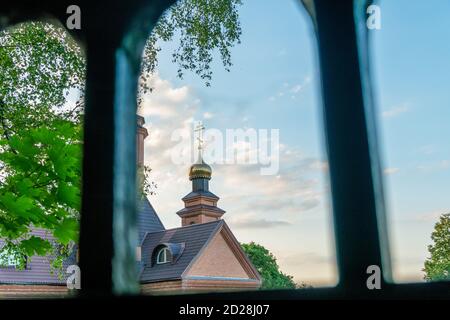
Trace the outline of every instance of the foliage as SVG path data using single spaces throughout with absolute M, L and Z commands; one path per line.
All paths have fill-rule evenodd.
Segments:
M 228 72 L 232 64 L 230 49 L 236 44 L 240 43 L 241 28 L 237 8 L 242 4 L 241 0 L 180 0 L 164 13 L 156 25 L 146 44 L 143 57 L 141 91 L 145 93 L 152 90 L 146 84 L 146 78 L 154 73 L 158 64 L 157 56 L 161 49 L 160 42 L 169 42 L 175 39 L 179 42 L 172 54 L 172 62 L 178 65 L 177 77 L 182 78 L 186 69 L 194 72 L 202 78 L 207 86 L 211 84 L 212 72 L 210 65 L 213 60 L 213 54 L 217 51 L 220 55 L 223 66 Z
M 145 165 L 141 168 L 138 168 L 138 192 L 144 196 L 156 195 L 157 184 L 153 181 L 151 179 L 150 174 L 152 170 L 153 169 L 149 166 Z
M 50 253 L 57 257 L 54 261 L 55 268 L 62 265 L 61 255 L 66 255 L 77 240 L 80 203 L 83 100 L 86 62 L 82 51 L 62 27 L 40 22 L 27 22 L 0 32 L 0 238 L 4 241 L 3 252 L 14 253 L 20 256 L 45 255 Z M 171 57 L 178 66 L 178 76 L 182 78 L 184 69 L 193 71 L 210 84 L 212 73 L 210 69 L 214 51 L 218 50 L 224 66 L 228 70 L 231 65 L 230 48 L 238 42 L 241 32 L 237 11 L 240 0 L 185 0 L 177 2 L 160 20 L 150 38 L 144 51 L 142 69 L 144 77 L 154 72 L 157 65 L 157 53 L 161 50 L 159 41 L 170 41 L 179 36 L 180 44 Z M 143 171 L 143 193 L 152 194 L 157 186 L 147 178 L 151 168 L 145 167 Z M 50 243 L 47 239 L 30 234 L 32 227 L 43 228 L 56 239 L 56 243 Z M 80 97 L 75 104 L 67 103 L 68 94 L 76 92 Z M 146 91 L 144 83 L 141 90 Z
M 62 120 L 56 120 L 44 127 L 22 129 L 20 134 L 14 135 L 8 139 L 0 139 L 0 154 L 2 182 L 0 186 L 0 235 L 11 249 L 14 245 L 16 251 L 28 256 L 48 254 L 53 247 L 48 240 L 30 234 L 31 226 L 49 230 L 60 244 L 65 245 L 77 241 L 78 233 L 78 223 L 80 204 L 81 154 L 81 130 L 80 126 L 70 121 Z
M 428 246 L 428 250 L 431 256 L 425 261 L 424 265 L 425 279 L 429 281 L 434 280 L 450 280 L 450 213 L 440 215 L 439 221 L 435 225 L 431 238 L 433 240 L 433 244 Z
M 0 33 L 0 227 L 0 238 L 4 241 L 3 252 L 20 256 L 45 255 L 51 253 L 57 256 L 63 246 L 67 247 L 77 240 L 81 177 L 81 139 L 82 99 L 72 107 L 65 102 L 70 89 L 83 93 L 85 61 L 80 49 L 62 29 L 53 25 L 39 22 L 22 23 Z M 32 227 L 42 228 L 55 237 L 59 247 L 45 238 L 30 234 Z M 56 257 L 54 264 L 60 263 Z
M 257 270 L 260 274 L 262 278 L 262 285 L 261 289 L 279 289 L 283 288 L 288 289 L 294 289 L 297 287 L 294 281 L 292 276 L 284 274 L 280 269 L 277 263 L 275 256 L 271 252 L 261 245 L 251 242 L 248 244 L 241 244 L 241 246 Z
M 16 133 L 23 128 L 45 125 L 48 121 L 62 116 L 66 119 L 78 119 L 82 111 L 80 105 L 74 108 L 67 108 L 66 99 L 70 89 L 83 93 L 85 65 L 85 60 L 80 49 L 62 29 L 49 24 L 38 22 L 22 23 L 9 29 L 0 32 L 0 115 L 1 129 L 0 134 L 7 137 Z

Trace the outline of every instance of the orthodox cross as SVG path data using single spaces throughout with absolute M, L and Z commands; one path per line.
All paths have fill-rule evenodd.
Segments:
M 201 156 L 203 148 L 203 141 L 204 143 L 203 137 L 203 133 L 205 129 L 202 122 L 200 121 L 199 121 L 193 131 L 198 133 L 198 135 L 197 137 L 199 154 Z

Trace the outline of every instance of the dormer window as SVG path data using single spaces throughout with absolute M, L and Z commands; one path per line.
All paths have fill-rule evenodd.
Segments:
M 161 265 L 169 263 L 174 264 L 182 254 L 184 250 L 185 243 L 161 243 L 155 247 L 152 253 L 151 262 L 152 267 L 156 265 Z
M 158 264 L 162 264 L 170 262 L 170 259 L 171 255 L 170 251 L 167 247 L 163 247 L 158 251 L 157 256 L 156 263 Z

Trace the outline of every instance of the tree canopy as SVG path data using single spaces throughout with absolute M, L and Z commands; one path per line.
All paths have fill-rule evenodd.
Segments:
M 47 254 L 51 252 L 67 252 L 67 247 L 78 240 L 78 224 L 80 205 L 83 103 L 86 63 L 83 52 L 62 27 L 42 22 L 26 22 L 0 32 L 0 238 L 5 243 L 0 250 L 0 261 L 2 256 L 1 251 L 27 256 Z M 241 33 L 237 9 L 241 2 L 237 0 L 184 0 L 178 2 L 163 15 L 149 38 L 143 55 L 142 74 L 144 78 L 155 72 L 161 42 L 179 40 L 172 59 L 178 66 L 177 76 L 182 77 L 184 71 L 194 71 L 209 85 L 212 77 L 210 66 L 217 50 L 224 66 L 228 71 L 231 64 L 230 48 L 238 42 Z M 51 243 L 47 240 L 30 234 L 33 227 L 43 228 L 56 238 L 56 243 Z M 79 96 L 77 101 L 68 102 L 68 95 Z M 141 190 L 149 193 L 151 182 Z M 140 90 L 146 92 L 145 81 Z
M 284 274 L 280 269 L 277 263 L 275 256 L 267 249 L 261 245 L 257 244 L 253 242 L 246 244 L 241 244 L 241 246 L 257 270 L 260 274 L 262 278 L 262 284 L 261 289 L 279 289 L 283 288 L 288 289 L 293 289 L 297 288 L 292 276 Z
M 68 105 L 65 100 L 71 89 L 83 91 L 85 60 L 79 48 L 62 29 L 52 25 L 39 22 L 22 23 L 0 33 L 0 229 L 0 236 L 5 243 L 3 250 L 24 256 L 43 255 L 60 248 L 47 240 L 30 234 L 31 228 L 36 227 L 45 229 L 56 238 L 56 242 L 65 247 L 77 240 L 81 177 L 82 106 L 78 104 Z M 55 259 L 55 264 L 62 262 Z
M 450 213 L 441 214 L 439 221 L 435 225 L 431 238 L 434 244 L 428 245 L 428 250 L 431 256 L 425 261 L 424 265 L 425 279 L 429 281 L 440 280 L 450 280 Z
M 203 0 L 185 0 L 177 2 L 162 15 L 147 41 L 144 51 L 142 67 L 142 76 L 145 77 L 154 73 L 158 64 L 157 56 L 161 49 L 161 43 L 173 41 L 177 44 L 172 54 L 172 62 L 178 66 L 177 74 L 179 78 L 183 77 L 185 71 L 191 71 L 203 78 L 207 86 L 211 85 L 212 75 L 211 65 L 215 53 L 219 54 L 224 68 L 229 72 L 232 65 L 231 58 L 231 48 L 240 42 L 240 37 L 242 32 L 239 19 L 238 7 L 242 4 L 242 0 L 217 0 L 213 1 Z M 144 87 L 143 89 L 152 89 Z

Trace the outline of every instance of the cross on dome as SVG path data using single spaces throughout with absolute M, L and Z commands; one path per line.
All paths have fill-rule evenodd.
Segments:
M 202 153 L 204 140 L 203 139 L 203 133 L 205 129 L 205 127 L 202 122 L 203 121 L 198 121 L 197 124 L 194 129 L 194 132 L 198 133 L 198 135 L 196 139 L 198 142 L 198 146 L 199 154 L 201 157 Z

